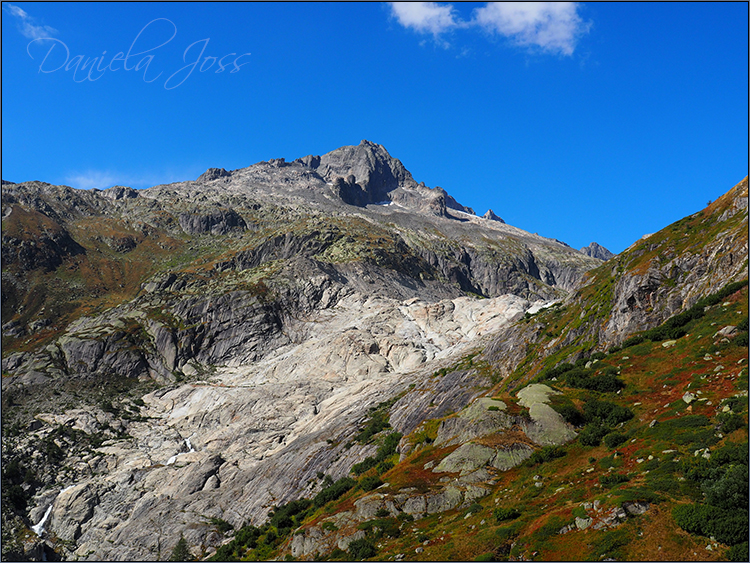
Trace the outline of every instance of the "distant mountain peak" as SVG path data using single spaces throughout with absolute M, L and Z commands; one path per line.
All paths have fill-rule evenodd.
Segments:
M 501 223 L 505 223 L 505 221 L 500 217 L 494 213 L 492 209 L 490 209 L 481 217 L 488 220 L 496 221 Z
M 210 168 L 196 179 L 197 182 L 207 182 L 223 177 L 227 177 L 231 176 L 231 172 L 228 171 L 223 168 Z
M 417 183 L 399 159 L 392 157 L 384 146 L 367 140 L 362 140 L 359 145 L 350 145 L 341 147 L 321 156 L 310 155 L 293 161 L 311 168 L 333 186 L 332 190 L 336 196 L 346 203 L 360 207 L 389 201 L 434 215 L 445 216 L 448 208 L 474 215 L 473 210 L 460 204 L 441 187 L 430 189 L 422 183 Z
M 606 261 L 616 255 L 604 247 L 595 242 L 593 242 L 587 246 L 580 249 L 580 252 L 588 256 Z

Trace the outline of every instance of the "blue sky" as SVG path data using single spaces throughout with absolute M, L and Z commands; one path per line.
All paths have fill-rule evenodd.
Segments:
M 262 160 L 319 154 L 366 139 L 383 145 L 410 170 L 417 181 L 443 188 L 482 215 L 489 207 L 511 224 L 579 247 L 595 240 L 617 253 L 640 237 L 698 210 L 740 181 L 748 170 L 748 3 L 603 3 L 514 5 L 510 3 L 423 3 L 408 5 L 381 3 L 185 3 L 10 3 L 2 3 L 2 177 L 15 182 L 37 180 L 83 188 L 129 185 L 137 188 L 195 178 L 209 167 L 242 168 Z

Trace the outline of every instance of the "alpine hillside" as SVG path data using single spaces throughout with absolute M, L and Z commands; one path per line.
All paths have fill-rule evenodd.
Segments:
M 240 170 L 209 169 L 196 180 L 136 190 L 125 187 L 86 191 L 34 181 L 2 184 L 2 535 L 4 560 L 331 559 L 663 559 L 747 556 L 747 535 L 733 515 L 747 509 L 747 485 L 737 485 L 747 466 L 747 177 L 710 206 L 635 243 L 616 257 L 595 242 L 581 250 L 510 226 L 490 210 L 481 218 L 441 188 L 422 185 L 380 145 L 364 141 L 320 156 L 262 162 Z M 710 512 L 717 529 L 700 524 Z

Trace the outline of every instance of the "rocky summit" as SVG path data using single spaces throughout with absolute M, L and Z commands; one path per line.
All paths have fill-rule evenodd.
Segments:
M 747 178 L 707 208 L 641 241 L 614 258 L 596 242 L 582 251 L 510 226 L 491 211 L 480 218 L 441 188 L 421 184 L 380 145 L 366 141 L 319 156 L 269 160 L 238 170 L 210 169 L 195 180 L 137 190 L 122 186 L 88 192 L 39 182 L 2 183 L 2 321 L 3 559 L 14 560 L 356 559 L 560 558 L 568 538 L 586 533 L 587 550 L 572 555 L 654 555 L 642 543 L 621 540 L 639 527 L 670 525 L 682 534 L 697 533 L 668 510 L 692 497 L 696 510 L 730 510 L 696 497 L 678 481 L 679 459 L 705 459 L 691 450 L 723 459 L 747 442 L 747 366 L 740 361 L 747 353 Z M 742 546 L 733 536 L 706 533 L 717 558 Z M 676 485 L 664 495 L 650 493 L 649 471 Z M 683 424 L 703 437 L 675 440 L 667 429 Z M 735 470 L 725 463 L 712 469 L 719 480 Z M 667 559 L 683 548 L 665 541 Z M 640 472 L 641 454 L 652 469 Z M 615 485 L 631 493 L 613 496 Z

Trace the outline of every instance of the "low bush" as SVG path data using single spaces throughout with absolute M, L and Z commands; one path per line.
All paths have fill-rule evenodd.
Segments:
M 317 509 L 323 506 L 328 502 L 337 499 L 357 484 L 355 480 L 347 477 L 343 477 L 330 486 L 319 492 L 313 500 L 313 504 Z
M 747 510 L 749 491 L 747 475 L 748 475 L 748 465 L 741 464 L 728 466 L 719 479 L 713 479 L 707 480 L 703 483 L 702 488 L 705 494 L 705 500 L 708 504 L 725 509 L 740 509 Z
M 729 434 L 734 431 L 746 426 L 744 417 L 738 414 L 732 413 L 721 413 L 716 417 L 721 426 L 721 431 L 726 434 Z
M 379 539 L 385 537 L 397 538 L 401 536 L 400 523 L 396 518 L 378 518 L 364 522 L 363 522 L 358 525 L 358 529 L 365 531 L 368 537 L 375 539 Z
M 627 475 L 615 473 L 599 476 L 599 483 L 604 487 L 610 488 L 616 485 L 629 481 L 629 477 Z
M 609 432 L 608 428 L 604 427 L 597 423 L 590 423 L 585 426 L 578 436 L 581 445 L 594 447 L 600 445 L 602 438 Z
M 572 364 L 568 363 L 564 363 L 549 369 L 545 370 L 540 374 L 539 378 L 542 379 L 547 380 L 561 376 L 564 373 L 574 368 Z
M 747 512 L 731 511 L 708 505 L 693 505 L 680 505 L 675 507 L 672 512 L 673 517 L 678 526 L 687 532 L 707 537 L 712 536 L 718 541 L 731 546 L 747 541 L 749 521 Z
M 518 518 L 521 514 L 517 509 L 513 508 L 497 508 L 493 514 L 497 522 L 512 520 Z
M 366 476 L 361 479 L 359 484 L 361 488 L 365 491 L 370 491 L 382 485 L 384 483 L 376 476 Z
M 334 522 L 328 521 L 324 521 L 321 525 L 321 529 L 325 531 L 336 531 L 339 529 L 338 528 Z
M 576 427 L 581 426 L 585 423 L 585 419 L 583 415 L 576 407 L 571 404 L 566 404 L 555 407 L 557 411 L 563 418 L 566 422 Z
M 597 422 L 604 425 L 615 426 L 620 423 L 632 419 L 634 415 L 632 411 L 626 407 L 611 403 L 592 399 L 588 401 L 584 404 L 584 416 L 588 422 Z
M 387 472 L 388 471 L 394 467 L 394 463 L 390 461 L 384 461 L 379 463 L 376 467 L 376 472 L 380 475 Z
M 565 450 L 559 446 L 546 446 L 536 451 L 530 456 L 529 460 L 531 464 L 535 465 L 550 461 L 565 456 L 566 454 Z
M 367 538 L 361 538 L 353 541 L 349 544 L 348 553 L 352 560 L 361 560 L 373 557 L 377 554 L 377 550 L 372 541 Z
M 626 442 L 628 438 L 626 435 L 617 433 L 611 433 L 604 436 L 604 442 L 606 446 L 610 449 L 614 449 Z
M 745 562 L 750 561 L 750 551 L 748 541 L 743 542 L 733 546 L 727 551 L 726 558 L 730 561 Z

